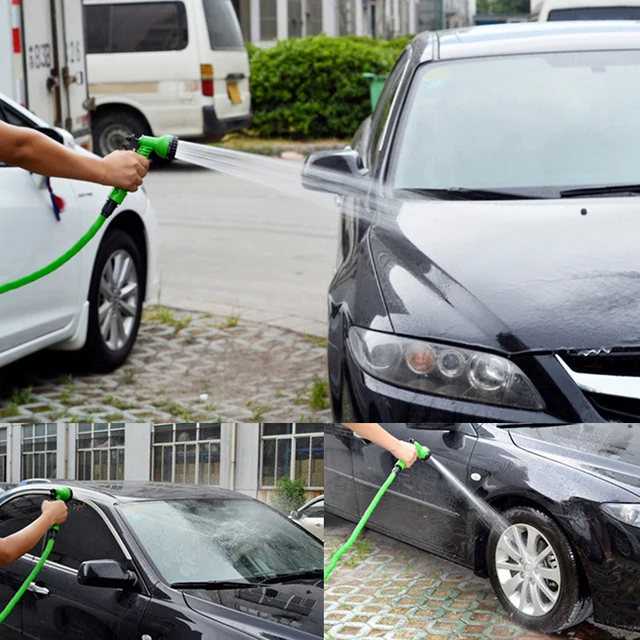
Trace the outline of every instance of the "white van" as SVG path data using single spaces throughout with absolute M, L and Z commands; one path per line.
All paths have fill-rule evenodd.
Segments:
M 218 139 L 226 133 L 251 126 L 249 62 L 238 20 L 231 0 L 84 0 L 87 47 L 87 69 L 90 95 L 95 98 L 96 110 L 92 116 L 94 151 L 102 155 L 122 147 L 128 134 L 176 135 L 182 138 L 201 138 Z
M 543 22 L 550 21 L 599 20 L 640 20 L 640 0 L 542 0 L 532 12 L 530 20 Z

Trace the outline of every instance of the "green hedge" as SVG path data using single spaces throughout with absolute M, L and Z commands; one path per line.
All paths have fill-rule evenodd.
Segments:
M 251 68 L 251 84 L 255 127 L 262 136 L 299 139 L 316 138 L 350 138 L 370 112 L 369 86 L 361 74 L 368 72 L 387 74 L 410 38 L 406 37 L 388 42 L 355 36 L 338 37 L 317 36 L 282 41 L 273 47 L 264 50 L 248 44 Z

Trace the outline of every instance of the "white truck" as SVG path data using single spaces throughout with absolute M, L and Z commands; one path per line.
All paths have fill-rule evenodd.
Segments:
M 93 108 L 93 102 L 89 99 L 86 66 L 83 9 L 82 0 L 0 0 L 0 91 L 25 107 L 47 122 L 70 132 L 80 146 L 90 150 L 92 145 L 90 112 Z

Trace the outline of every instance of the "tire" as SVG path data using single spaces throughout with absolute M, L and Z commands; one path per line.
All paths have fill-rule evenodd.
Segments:
M 576 556 L 567 538 L 553 519 L 538 510 L 528 507 L 515 507 L 506 511 L 503 516 L 512 526 L 500 534 L 493 529 L 489 537 L 487 548 L 487 569 L 492 586 L 501 604 L 520 625 L 543 633 L 554 633 L 582 622 L 592 613 L 591 599 L 581 576 Z M 523 572 L 504 567 L 504 563 L 516 566 L 516 558 L 523 555 L 513 548 L 520 549 L 513 534 L 518 534 L 522 543 L 534 543 L 536 552 L 551 549 L 540 563 L 538 574 L 534 562 L 523 566 Z M 529 578 L 529 583 L 539 593 L 536 601 L 530 585 L 523 601 L 524 578 Z M 547 592 L 537 586 L 541 581 Z M 499 570 L 497 563 L 502 565 Z
M 143 118 L 132 111 L 120 109 L 110 109 L 98 113 L 93 120 L 93 151 L 103 157 L 115 150 L 125 148 L 127 135 L 151 135 L 149 127 Z
M 82 352 L 82 359 L 89 369 L 103 372 L 115 370 L 125 362 L 136 340 L 139 328 L 143 302 L 143 280 L 145 272 L 138 248 L 130 236 L 124 230 L 117 229 L 107 232 L 98 251 L 93 271 L 89 293 L 89 318 L 86 344 Z M 125 282 L 119 286 L 113 284 L 121 270 L 129 265 Z M 101 290 L 101 282 L 105 285 Z M 103 310 L 101 315 L 100 310 L 101 305 Z M 120 324 L 118 317 L 123 320 Z

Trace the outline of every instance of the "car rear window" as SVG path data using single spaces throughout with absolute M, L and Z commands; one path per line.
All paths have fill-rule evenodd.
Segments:
M 564 21 L 587 20 L 636 20 L 640 19 L 640 7 L 619 6 L 617 7 L 580 7 L 564 9 L 558 9 L 550 11 L 548 17 L 548 21 Z
M 203 6 L 209 35 L 211 49 L 244 49 L 243 37 L 236 13 L 231 0 L 203 0 Z
M 188 32 L 185 6 L 183 2 L 151 2 L 147 3 L 104 4 L 85 6 L 86 47 L 88 54 L 173 51 L 184 49 L 188 43 Z

